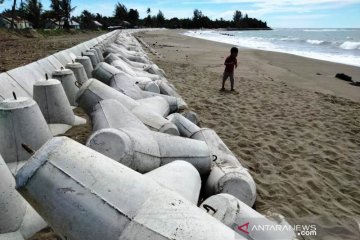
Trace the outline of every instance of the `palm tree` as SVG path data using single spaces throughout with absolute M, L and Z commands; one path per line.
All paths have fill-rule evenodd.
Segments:
M 121 23 L 122 21 L 126 21 L 126 20 L 128 16 L 128 11 L 125 5 L 122 4 L 118 2 L 115 6 L 114 17 L 116 19 Z
M 50 6 L 51 10 L 51 14 L 55 19 L 58 24 L 59 24 L 58 26 L 60 29 L 60 23 L 63 15 L 60 5 L 60 0 L 51 0 L 51 4 Z
M 165 19 L 164 15 L 160 9 L 156 17 L 156 21 L 158 25 L 158 27 L 163 27 L 164 21 L 165 23 Z
M 62 26 L 66 29 L 70 29 L 70 23 L 71 13 L 77 8 L 75 7 L 71 7 L 71 0 L 61 0 L 60 3 L 60 7 L 63 15 L 64 21 L 64 26 Z
M 27 20 L 28 20 L 33 23 L 33 27 L 36 28 L 42 27 L 41 26 L 41 15 L 42 11 L 43 11 L 41 2 L 37 0 L 27 0 L 25 4 L 25 13 Z
M 11 25 L 11 29 L 15 28 L 14 27 L 14 20 L 16 12 L 16 0 L 14 0 L 12 8 L 12 16 Z
M 147 8 L 146 12 L 148 15 L 145 20 L 145 24 L 148 28 L 149 27 L 152 25 L 151 13 L 151 9 L 149 8 Z

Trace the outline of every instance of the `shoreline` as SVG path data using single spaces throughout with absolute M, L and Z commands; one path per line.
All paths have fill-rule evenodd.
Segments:
M 288 74 L 288 79 L 287 83 L 304 89 L 345 98 L 356 102 L 360 102 L 360 87 L 352 85 L 348 82 L 335 78 L 336 73 L 344 73 L 353 77 L 353 81 L 360 81 L 360 67 L 306 57 L 288 53 L 265 50 L 255 49 L 244 47 L 239 47 L 239 53 L 238 60 L 240 65 L 242 60 L 246 61 L 257 62 L 253 68 L 258 68 L 258 64 L 261 64 L 258 70 L 263 72 L 264 75 L 268 74 L 271 79 L 275 80 L 277 79 L 283 81 L 285 78 L 284 74 Z M 224 43 L 211 40 L 202 39 L 184 35 L 187 30 L 160 30 L 163 31 L 169 31 L 172 35 L 175 33 L 190 39 L 196 39 L 200 41 L 206 42 L 212 46 L 217 47 L 223 46 L 225 56 L 232 45 L 233 44 Z M 302 67 L 296 65 L 300 63 Z M 317 69 L 313 67 L 317 65 Z M 246 55 L 243 58 L 242 54 Z
M 192 110 L 200 115 L 201 127 L 213 128 L 239 160 L 242 165 L 248 168 L 257 185 L 257 194 L 256 209 L 261 213 L 280 213 L 286 218 L 316 223 L 323 237 L 315 239 L 358 239 L 349 232 L 360 234 L 358 227 L 360 212 L 360 192 L 358 188 L 360 184 L 360 137 L 360 88 L 334 78 L 336 72 L 349 72 L 354 75 L 360 73 L 360 68 L 279 53 L 247 49 L 240 49 L 238 58 L 239 66 L 235 73 L 235 93 L 229 92 L 229 82 L 226 83 L 227 92 L 219 92 L 224 59 L 229 53 L 230 45 L 185 36 L 174 30 L 140 32 L 133 35 L 138 36 L 163 57 L 149 54 L 150 58 L 166 72 L 169 81 L 173 84 Z M 339 226 L 339 232 L 331 230 Z
M 277 53 L 281 53 L 293 55 L 321 61 L 330 62 L 345 65 L 347 65 L 360 68 L 360 63 L 358 62 L 351 64 L 348 59 L 346 62 L 341 56 L 334 55 L 323 53 L 318 52 L 317 51 L 315 55 L 310 51 L 306 51 L 304 52 L 297 49 L 290 50 L 288 49 L 284 50 L 279 44 L 279 48 L 273 49 L 266 49 L 254 48 L 250 46 L 233 44 L 224 42 L 218 40 L 218 38 L 214 39 L 202 38 L 201 35 L 195 36 L 191 36 L 191 34 L 189 35 L 185 35 L 188 36 L 208 41 L 212 41 L 223 44 L 228 44 L 236 46 L 240 48 L 255 50 L 263 51 L 267 51 Z M 227 32 L 226 28 L 222 30 L 218 29 L 206 29 L 209 31 L 223 31 Z M 204 30 L 198 29 L 194 29 L 184 32 L 185 33 L 191 31 L 200 32 Z M 221 35 L 236 36 L 229 33 L 218 33 Z M 332 61 L 326 60 L 332 58 L 336 58 L 337 59 Z M 354 57 L 356 56 L 351 56 L 353 60 L 358 58 Z M 357 81 L 360 82 L 360 78 L 358 78 Z M 263 43 L 259 43 L 260 45 Z M 267 42 L 270 43 L 272 42 Z

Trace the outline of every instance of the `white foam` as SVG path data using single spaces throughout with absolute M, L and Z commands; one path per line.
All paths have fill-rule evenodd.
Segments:
M 291 48 L 281 45 L 273 43 L 264 39 L 249 37 L 241 37 L 237 36 L 236 38 L 227 36 L 221 35 L 216 31 L 202 31 L 202 34 L 199 34 L 200 31 L 196 32 L 191 31 L 184 33 L 185 35 L 198 38 L 219 42 L 235 45 L 248 48 L 277 52 L 287 53 L 310 58 L 327 61 L 339 63 L 356 66 L 360 66 L 360 59 L 358 56 L 345 53 L 340 53 L 336 54 L 317 51 L 313 51 L 312 49 L 304 50 L 295 49 Z M 315 44 L 317 45 L 326 43 L 324 42 L 326 41 L 312 40 L 314 45 Z M 354 47 L 351 42 L 344 45 L 346 47 Z M 360 42 L 359 44 L 355 46 L 360 47 Z
M 310 44 L 319 45 L 324 43 L 324 41 L 318 40 L 307 40 L 306 42 Z
M 297 41 L 301 39 L 298 38 L 287 37 L 283 38 L 280 38 L 281 41 Z
M 348 41 L 344 42 L 344 43 L 340 45 L 340 48 L 348 50 L 351 50 L 360 49 L 360 42 L 355 42 Z

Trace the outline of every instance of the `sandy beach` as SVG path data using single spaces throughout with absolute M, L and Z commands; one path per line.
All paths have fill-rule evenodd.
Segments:
M 188 104 L 190 109 L 199 114 L 202 127 L 213 128 L 244 165 L 249 169 L 257 184 L 257 194 L 256 209 L 261 213 L 277 212 L 294 222 L 304 221 L 318 224 L 316 239 L 359 239 L 360 203 L 360 87 L 351 85 L 347 82 L 334 78 L 335 74 L 343 72 L 355 78 L 360 78 L 360 68 L 351 66 L 310 59 L 286 54 L 240 48 L 238 59 L 239 65 L 235 72 L 235 93 L 229 91 L 230 83 L 226 83 L 227 92 L 219 92 L 224 59 L 228 54 L 230 45 L 192 38 L 182 35 L 180 30 L 164 30 L 144 32 L 136 34 L 162 56 L 150 55 L 151 59 L 166 71 L 169 79 Z
M 317 223 L 317 235 L 304 239 L 351 239 L 358 240 L 360 235 L 360 88 L 333 77 L 336 73 L 343 72 L 360 81 L 360 68 L 351 66 L 315 60 L 286 54 L 241 48 L 238 57 L 239 66 L 235 72 L 235 93 L 229 91 L 230 83 L 226 83 L 227 92 L 220 92 L 223 63 L 229 52 L 230 45 L 183 36 L 181 30 L 162 30 L 136 33 L 139 37 L 150 45 L 160 56 L 149 53 L 150 58 L 166 72 L 168 80 L 175 85 L 179 93 L 187 103 L 190 109 L 198 113 L 202 127 L 213 128 L 238 158 L 243 166 L 248 168 L 257 185 L 257 198 L 255 207 L 261 214 L 280 213 L 293 224 Z M 51 39 L 41 39 L 30 49 L 23 47 L 34 39 L 24 41 L 20 39 L 15 44 L 8 39 L 1 46 L 7 49 L 6 56 L 0 64 L 0 71 L 13 68 L 30 62 L 64 48 L 93 37 L 96 33 L 70 37 L 55 37 Z M 86 125 L 77 126 L 69 130 L 65 135 L 84 144 L 91 132 L 91 124 L 89 120 Z M 59 239 L 49 227 L 32 238 L 32 240 Z M 89 119 L 81 109 L 77 108 L 75 114 Z M 16 60 L 21 53 L 22 61 Z M 9 49 L 8 43 L 15 45 Z

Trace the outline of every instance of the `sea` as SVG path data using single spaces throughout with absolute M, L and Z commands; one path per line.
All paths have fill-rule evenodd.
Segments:
M 278 52 L 287 53 L 310 58 L 328 61 L 356 66 L 360 67 L 360 28 L 326 28 L 280 29 L 266 30 L 229 31 L 213 30 L 194 30 L 183 33 L 188 36 L 219 42 L 231 44 L 235 46 Z

